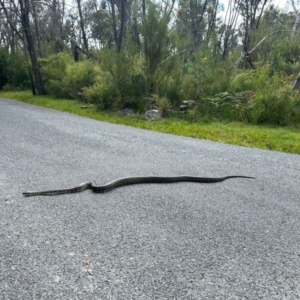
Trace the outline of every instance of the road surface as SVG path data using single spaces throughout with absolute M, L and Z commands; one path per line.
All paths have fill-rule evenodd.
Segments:
M 300 156 L 235 146 L 158 133 L 96 121 L 70 114 L 37 107 L 0 98 L 0 299 L 7 299 L 241 299 L 300 299 Z M 22 197 L 24 191 L 73 187 L 85 181 L 92 181 L 102 185 L 122 176 L 159 176 L 188 175 L 206 177 L 220 177 L 230 175 L 242 175 L 255 176 L 256 180 L 234 179 L 215 184 L 182 183 L 165 185 L 134 185 L 119 188 L 104 194 L 95 194 L 88 190 L 80 193 L 55 196 Z

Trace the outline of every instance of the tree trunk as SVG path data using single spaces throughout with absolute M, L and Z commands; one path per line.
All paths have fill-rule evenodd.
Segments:
M 37 91 L 39 95 L 44 95 L 45 93 L 44 86 L 42 78 L 38 64 L 36 52 L 34 45 L 34 41 L 32 35 L 30 27 L 29 12 L 29 0 L 19 0 L 20 8 L 21 12 L 21 22 L 22 26 L 26 39 L 27 44 L 27 48 L 29 53 L 32 65 Z
M 120 0 L 118 8 L 120 22 L 119 20 L 119 27 L 117 24 L 116 14 L 115 7 L 115 2 L 114 0 L 110 0 L 111 6 L 111 10 L 113 25 L 113 31 L 116 49 L 117 52 L 120 52 L 122 47 L 123 40 L 125 35 L 126 27 L 129 25 L 131 12 L 131 1 L 129 0 Z
M 36 9 L 35 3 L 33 1 L 32 5 L 32 9 L 34 21 L 36 33 L 37 45 L 39 57 L 43 57 L 42 51 L 41 48 L 40 36 L 39 32 L 38 21 Z
M 196 52 L 200 47 L 203 40 L 203 33 L 201 29 L 203 20 L 207 9 L 208 0 L 202 1 L 197 2 L 199 1 L 190 0 L 189 2 L 190 18 L 190 27 L 192 39 L 191 52 Z
M 117 48 L 117 52 L 120 52 L 121 50 L 123 39 L 124 34 L 125 30 L 125 4 L 126 0 L 121 0 L 121 4 L 120 19 L 120 24 L 119 35 L 118 33 L 116 44 Z
M 142 14 L 144 18 L 146 14 L 146 0 L 142 0 Z
M 81 0 L 77 0 L 79 16 L 80 18 L 80 26 L 82 34 L 83 41 L 84 45 L 85 51 L 88 51 L 88 42 L 86 36 L 84 25 L 83 17 L 81 7 Z

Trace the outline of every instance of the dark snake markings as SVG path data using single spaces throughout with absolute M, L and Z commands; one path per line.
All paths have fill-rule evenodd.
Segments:
M 50 195 L 54 195 L 72 193 L 80 192 L 84 190 L 89 189 L 96 193 L 104 193 L 112 190 L 118 187 L 127 185 L 140 184 L 150 184 L 154 183 L 159 184 L 163 184 L 183 182 L 211 183 L 215 183 L 219 182 L 224 181 L 231 178 L 243 178 L 254 179 L 254 177 L 244 176 L 229 176 L 217 178 L 199 177 L 187 176 L 165 177 L 147 176 L 149 177 L 128 177 L 119 179 L 112 181 L 105 185 L 99 186 L 94 185 L 90 182 L 85 182 L 73 188 L 69 188 L 56 190 L 40 191 L 31 191 L 23 192 L 24 197 L 25 196 Z

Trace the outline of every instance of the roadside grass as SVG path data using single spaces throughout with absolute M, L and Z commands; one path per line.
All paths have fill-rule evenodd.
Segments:
M 33 96 L 31 92 L 4 92 L 0 91 L 0 96 L 4 98 L 13 99 L 38 106 L 49 108 L 82 116 L 89 118 L 112 123 L 119 124 L 171 134 L 226 143 L 243 146 L 285 152 L 300 154 L 300 130 L 296 128 L 261 126 L 256 126 L 243 123 L 233 122 L 228 123 L 222 122 L 193 123 L 182 118 L 170 119 L 164 119 L 157 121 L 147 121 L 140 117 L 124 117 L 112 112 L 97 111 L 95 107 L 90 107 L 86 109 L 81 108 L 84 104 L 74 100 L 56 99 L 46 96 Z

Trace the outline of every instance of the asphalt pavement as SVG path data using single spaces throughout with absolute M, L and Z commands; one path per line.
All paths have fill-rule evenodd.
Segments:
M 235 146 L 159 133 L 96 121 L 70 114 L 33 106 L 10 100 L 0 99 L 0 299 L 142 299 L 244 299 L 300 299 L 300 156 L 296 155 Z M 121 187 L 105 194 L 96 194 L 89 190 L 80 193 L 55 196 L 23 197 L 22 192 L 29 190 L 44 190 L 73 187 L 85 181 L 92 181 L 100 185 L 121 177 L 136 176 L 172 176 L 185 175 L 207 177 L 221 177 L 231 175 L 253 176 L 257 179 L 233 179 L 213 184 L 187 183 L 165 184 L 144 184 Z

